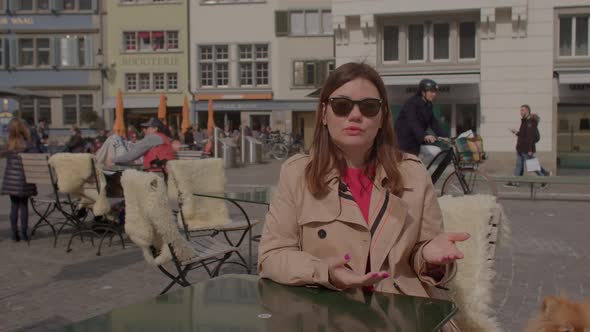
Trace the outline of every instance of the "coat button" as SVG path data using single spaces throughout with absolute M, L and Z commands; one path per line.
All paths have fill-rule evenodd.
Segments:
M 326 231 L 324 229 L 320 229 L 318 232 L 318 235 L 320 239 L 324 239 L 327 235 Z

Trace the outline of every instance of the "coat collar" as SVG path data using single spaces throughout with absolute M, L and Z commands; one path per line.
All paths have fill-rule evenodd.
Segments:
M 342 183 L 336 171 L 329 173 L 333 176 L 329 185 L 330 189 L 329 201 L 334 203 L 328 206 L 340 206 L 339 212 L 334 219 L 344 222 L 357 225 L 371 232 L 370 261 L 372 270 L 378 270 L 382 265 L 395 243 L 398 241 L 407 219 L 408 209 L 408 205 L 399 197 L 393 194 L 384 187 L 388 180 L 385 171 L 380 165 L 376 170 L 371 197 L 369 212 L 369 220 L 368 225 L 364 218 L 359 207 L 352 197 L 351 193 L 346 185 Z

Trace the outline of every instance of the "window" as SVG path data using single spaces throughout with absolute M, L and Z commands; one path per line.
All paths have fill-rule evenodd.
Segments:
M 87 37 L 89 36 L 71 36 L 70 35 L 59 38 L 57 42 L 59 49 L 59 57 L 58 64 L 63 67 L 91 66 L 93 63 L 86 63 L 86 61 L 92 61 L 91 59 L 87 59 L 87 52 L 92 52 L 92 40 Z
M 421 25 L 408 25 L 408 60 L 413 61 L 424 60 L 424 25 L 420 24 Z
M 82 10 L 91 10 L 92 8 L 92 0 L 79 0 L 79 9 Z
M 93 64 L 87 64 L 85 63 L 86 59 L 86 53 L 87 51 L 84 37 L 79 37 L 77 38 L 78 48 L 78 65 L 80 66 L 91 65 Z M 87 50 L 91 52 L 93 51 L 91 50 Z
M 25 121 L 26 121 L 26 123 L 31 125 L 35 123 L 35 106 L 34 99 L 23 99 L 20 103 L 20 118 Z
M 77 95 L 63 95 L 63 123 L 67 125 L 77 124 Z
M 201 4 L 210 5 L 217 4 L 232 3 L 264 3 L 267 1 L 265 0 L 201 0 Z
M 450 60 L 450 25 L 447 23 L 436 23 L 432 25 L 433 37 L 433 48 L 432 46 L 434 60 Z
M 330 35 L 333 33 L 331 12 L 330 10 L 303 10 L 301 11 L 294 11 L 288 12 L 289 29 L 288 34 L 296 36 L 313 35 Z M 280 19 L 284 19 L 281 15 L 277 15 Z
M 262 86 L 269 85 L 269 66 L 268 62 L 269 54 L 268 45 L 264 44 L 248 45 L 238 45 L 239 53 L 239 62 L 238 66 L 239 70 L 239 82 L 240 86 Z
M 383 61 L 399 61 L 399 26 L 384 26 L 383 33 Z
M 37 0 L 37 9 L 41 11 L 45 10 L 49 10 L 49 0 Z
M 177 50 L 179 47 L 179 40 L 178 31 L 143 31 L 135 32 L 127 31 L 123 33 L 123 47 L 124 51 L 129 52 L 138 50 L 147 52 L 152 51 L 158 51 Z
M 169 31 L 166 33 L 167 37 L 167 41 L 168 49 L 179 49 L 179 39 L 178 32 L 176 31 Z
M 93 97 L 92 95 L 65 95 L 62 97 L 63 103 L 63 123 L 67 125 L 72 125 L 79 124 L 86 114 L 94 112 Z
M 37 66 L 48 66 L 50 63 L 50 44 L 49 39 L 45 38 L 38 38 L 40 39 L 36 39 L 37 45 Z
M 154 31 L 152 32 L 153 44 L 153 50 L 155 51 L 159 50 L 163 50 L 165 49 L 164 38 L 164 32 L 162 31 Z
M 253 81 L 252 76 L 253 78 L 252 71 L 252 63 L 240 63 L 240 85 L 244 86 L 244 85 L 248 86 L 253 85 Z
M 137 78 L 136 74 L 125 74 L 125 89 L 128 91 L 137 91 Z
M 216 85 L 219 86 L 228 86 L 229 84 L 229 64 L 227 63 L 217 63 L 216 66 L 216 78 L 217 80 Z
M 150 32 L 148 31 L 141 31 L 137 33 L 137 34 L 139 42 L 139 50 L 144 51 L 148 51 L 152 50 L 152 46 Z
M 176 73 L 167 73 L 167 89 L 170 90 L 178 90 L 178 74 Z
M 49 98 L 37 98 L 38 114 L 36 123 L 37 122 L 42 119 L 45 119 L 49 125 L 51 122 L 51 103 Z
M 75 10 L 75 0 L 63 0 L 63 6 L 64 10 Z
M 476 59 L 476 26 L 475 22 L 461 22 L 459 25 L 459 55 L 460 59 Z
M 589 15 L 577 15 L 579 16 L 560 17 L 559 28 L 559 56 L 589 56 L 589 40 L 588 33 L 590 28 L 589 23 Z
M 20 0 L 18 3 L 18 9 L 21 10 L 33 10 L 34 6 L 33 5 L 34 0 Z
M 32 39 L 19 39 L 19 64 L 22 66 L 34 66 L 34 40 Z
M 125 50 L 129 50 L 128 51 L 137 49 L 137 45 L 136 34 L 135 32 L 125 32 L 123 33 L 124 37 L 124 46 Z
M 163 73 L 155 73 L 153 74 L 154 82 L 154 89 L 157 91 L 161 91 L 165 90 L 166 87 L 165 82 L 165 74 Z
M 213 81 L 213 64 L 211 63 L 202 63 L 200 73 L 201 71 L 201 86 L 214 86 Z
M 200 86 L 229 86 L 229 45 L 214 45 L 216 46 L 206 45 L 199 48 L 200 55 L 199 59 L 200 63 Z
M 321 86 L 327 77 L 335 68 L 335 62 L 332 60 L 310 60 L 308 61 L 295 61 L 293 65 L 294 74 L 293 79 L 293 86 L 312 87 Z
M 140 73 L 139 76 L 139 90 L 142 91 L 147 91 L 151 90 L 151 86 L 150 75 L 149 73 Z
M 4 67 L 5 64 L 4 59 L 4 41 L 1 37 L 0 40 L 0 68 Z

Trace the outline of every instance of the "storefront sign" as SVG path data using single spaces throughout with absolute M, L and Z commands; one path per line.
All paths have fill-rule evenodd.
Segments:
M 5 17 L 0 17 L 0 25 L 5 25 L 9 24 L 16 25 L 30 25 L 34 24 L 34 22 L 33 17 L 9 17 L 3 16 Z
M 164 66 L 168 65 L 170 66 L 174 66 L 178 65 L 178 58 L 174 57 L 159 56 L 155 57 L 146 57 L 148 56 L 140 57 L 133 57 L 129 56 L 122 59 L 122 65 L 125 66 Z

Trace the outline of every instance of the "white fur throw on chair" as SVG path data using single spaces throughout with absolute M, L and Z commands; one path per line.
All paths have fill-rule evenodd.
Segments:
M 224 192 L 226 182 L 222 159 L 199 159 L 195 160 L 172 160 L 167 163 L 167 167 L 169 176 L 168 180 L 169 196 L 178 198 L 182 203 L 182 211 L 184 218 L 189 230 L 208 229 L 212 229 L 230 223 L 229 211 L 224 200 L 194 196 L 193 193 L 214 193 L 218 194 Z M 181 227 L 182 221 L 179 214 L 178 222 Z
M 104 215 L 110 211 L 110 205 L 106 195 L 106 180 L 102 171 L 98 166 L 95 166 L 95 170 L 98 181 L 99 192 L 94 188 L 85 188 L 85 182 L 94 182 L 92 166 L 92 155 L 85 153 L 58 153 L 50 157 L 48 161 L 51 166 L 55 171 L 57 179 L 58 190 L 63 193 L 72 195 L 77 198 L 81 199 L 80 206 L 85 207 L 92 206 L 94 216 L 100 216 Z
M 164 180 L 156 174 L 151 172 L 142 172 L 135 170 L 125 170 L 121 178 L 121 183 L 123 188 L 125 200 L 125 230 L 130 239 L 143 250 L 144 257 L 150 264 L 161 265 L 172 260 L 172 256 L 168 244 L 173 244 L 175 254 L 180 261 L 185 261 L 199 255 L 181 235 L 176 225 L 172 220 L 172 216 L 169 206 Z M 151 245 L 160 253 L 154 256 L 151 250 Z
M 507 227 L 503 215 L 501 207 L 494 196 L 484 195 L 468 195 L 460 197 L 444 196 L 439 198 L 439 203 L 443 213 L 445 231 L 454 232 L 468 232 L 472 236 L 469 240 L 457 243 L 457 247 L 464 253 L 465 258 L 459 261 L 457 274 L 449 285 L 451 296 L 460 309 L 454 319 L 462 331 L 494 332 L 501 330 L 492 308 L 492 281 L 495 274 L 492 260 L 488 260 L 490 250 L 488 235 L 492 229 L 490 221 L 495 212 L 500 216 L 498 229 Z M 507 228 L 502 233 L 506 236 Z

